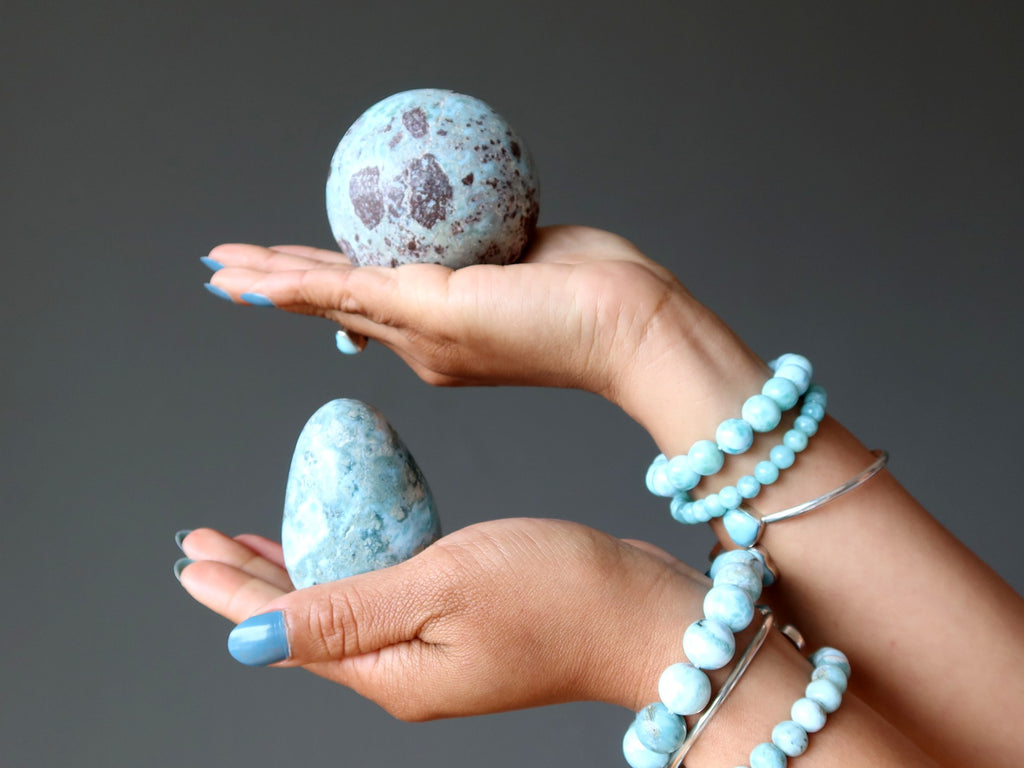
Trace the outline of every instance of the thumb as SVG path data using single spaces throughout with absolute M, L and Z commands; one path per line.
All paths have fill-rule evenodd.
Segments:
M 265 605 L 259 613 L 237 625 L 228 636 L 228 650 L 236 660 L 249 666 L 299 666 L 319 662 L 335 661 L 379 650 L 385 647 L 413 640 L 425 623 L 438 614 L 436 592 L 430 588 L 430 581 L 403 576 L 405 563 L 390 568 L 358 575 L 292 592 Z

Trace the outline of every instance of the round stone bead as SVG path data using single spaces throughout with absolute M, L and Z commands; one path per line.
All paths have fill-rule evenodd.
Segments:
M 756 542 L 763 526 L 760 521 L 741 509 L 734 509 L 726 512 L 723 516 L 723 523 L 731 539 L 740 547 L 749 547 Z
M 688 463 L 691 469 L 698 474 L 704 476 L 713 475 L 720 471 L 724 463 L 724 454 L 712 440 L 699 440 L 691 446 L 688 456 Z
M 818 422 L 802 413 L 793 420 L 793 429 L 799 430 L 809 437 L 810 437 L 818 432 Z
M 821 404 L 814 402 L 805 402 L 801 409 L 801 414 L 809 416 L 819 422 L 824 418 L 825 410 Z
M 773 744 L 789 757 L 795 757 L 804 753 L 808 746 L 808 732 L 801 726 L 792 720 L 787 720 L 779 723 L 773 728 L 771 736 Z
M 749 423 L 755 432 L 769 432 L 777 427 L 781 419 L 781 410 L 776 402 L 763 394 L 750 396 L 741 406 L 741 417 Z
M 821 730 L 826 723 L 827 715 L 819 703 L 809 698 L 803 697 L 794 702 L 791 709 L 791 718 L 807 732 L 812 733 Z
M 749 762 L 751 768 L 786 768 L 788 760 L 785 754 L 774 744 L 765 742 L 757 745 L 751 752 Z
M 624 736 L 622 744 L 623 754 L 628 764 L 633 768 L 666 768 L 672 755 L 654 752 L 646 748 L 640 741 L 631 723 Z
M 789 448 L 795 453 L 802 452 L 806 447 L 808 443 L 808 436 L 804 433 L 798 430 L 790 429 L 783 435 L 783 444 Z
M 667 475 L 668 479 L 674 488 L 678 491 L 689 491 L 698 485 L 702 477 L 692 469 L 688 461 L 688 457 L 685 455 L 676 456 L 667 462 Z
M 637 737 L 642 745 L 653 752 L 662 753 L 672 753 L 678 748 L 686 733 L 685 721 L 676 714 L 672 712 L 661 702 L 656 702 L 648 705 L 639 712 L 635 718 L 633 727 Z
M 813 366 L 805 356 L 794 353 L 786 353 L 775 359 L 775 371 L 782 365 L 791 364 L 799 366 L 805 369 L 809 376 L 813 376 Z
M 735 649 L 735 638 L 727 626 L 717 620 L 705 618 L 690 625 L 684 633 L 683 642 L 684 653 L 693 665 L 701 669 L 718 669 L 726 665 L 733 656 Z
M 744 475 L 736 482 L 735 486 L 739 494 L 745 499 L 750 499 L 756 497 L 760 491 L 760 484 L 754 476 L 750 475 Z
M 689 663 L 681 662 L 668 666 L 659 677 L 658 688 L 660 698 L 669 711 L 682 716 L 696 714 L 704 710 L 710 700 L 711 692 L 711 683 L 706 673 Z
M 668 498 L 674 495 L 678 491 L 669 478 L 667 467 L 668 463 L 652 463 L 647 473 L 646 480 L 646 484 L 649 491 L 654 495 Z
M 736 488 L 736 486 L 726 486 L 719 490 L 718 495 L 720 501 L 725 509 L 734 509 L 740 506 L 742 502 L 742 497 Z
M 678 494 L 672 498 L 670 505 L 670 515 L 677 521 L 682 523 L 691 524 L 695 522 L 689 515 L 689 508 L 693 503 L 686 494 Z
M 817 650 L 809 657 L 812 664 L 816 667 L 828 664 L 839 667 L 849 677 L 851 673 L 851 668 L 850 663 L 846 655 L 841 651 L 835 648 L 826 646 Z
M 762 388 L 762 394 L 772 399 L 784 411 L 788 410 L 794 406 L 799 399 L 799 392 L 796 385 L 788 379 L 776 376 L 769 379 Z
M 712 562 L 708 574 L 710 578 L 714 579 L 718 572 L 726 565 L 732 563 L 739 563 L 744 564 L 754 569 L 758 574 L 763 576 L 763 563 L 754 551 L 743 549 L 737 549 L 733 550 L 726 550 L 717 555 Z
M 828 664 L 824 664 L 815 668 L 811 676 L 811 680 L 824 679 L 829 680 L 839 689 L 840 693 L 845 693 L 848 687 L 848 680 L 846 675 L 840 667 Z
M 713 586 L 731 585 L 738 587 L 747 593 L 751 600 L 755 601 L 760 597 L 762 589 L 762 580 L 760 574 L 747 563 L 729 563 L 720 568 L 713 579 Z
M 771 484 L 777 481 L 779 474 L 779 468 L 770 461 L 760 461 L 755 465 L 754 472 L 754 476 L 762 486 Z
M 833 683 L 826 679 L 818 679 L 810 682 L 805 689 L 805 696 L 815 701 L 820 704 L 826 713 L 832 713 L 838 709 L 842 700 L 842 693 Z
M 827 407 L 827 394 L 825 389 L 819 384 L 811 384 L 805 396 L 805 402 L 816 402 L 825 407 Z
M 706 594 L 703 604 L 704 613 L 707 618 L 718 620 L 734 632 L 738 632 L 746 628 L 751 623 L 754 613 L 754 606 L 750 595 L 743 589 L 737 586 L 728 584 L 723 584 L 711 588 Z
M 811 373 L 801 366 L 789 363 L 779 366 L 775 372 L 776 377 L 788 379 L 793 382 L 801 395 L 805 393 L 809 387 L 811 382 Z
M 749 450 L 754 443 L 754 428 L 747 422 L 742 419 L 727 419 L 717 426 L 719 427 L 715 431 L 715 441 L 724 452 L 734 456 Z
M 704 499 L 699 499 L 694 501 L 691 507 L 691 515 L 697 523 L 701 523 L 708 522 L 711 518 L 711 514 Z
M 704 498 L 705 506 L 708 513 L 711 518 L 718 518 L 722 516 L 726 509 L 720 499 L 719 494 L 713 493 Z
M 774 446 L 770 451 L 769 459 L 774 466 L 781 470 L 791 467 L 795 461 L 795 452 L 789 447 L 784 444 Z

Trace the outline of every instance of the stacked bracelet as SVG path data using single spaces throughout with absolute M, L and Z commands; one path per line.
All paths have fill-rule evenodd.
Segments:
M 741 417 L 724 420 L 716 429 L 715 440 L 703 439 L 693 444 L 689 453 L 669 458 L 662 454 L 655 458 L 646 475 L 647 488 L 656 495 L 672 498 L 670 510 L 674 520 L 689 524 L 708 521 L 737 509 L 744 500 L 756 497 L 763 486 L 776 482 L 781 471 L 793 465 L 796 454 L 805 449 L 809 438 L 815 434 L 824 415 L 828 397 L 822 387 L 811 384 L 812 366 L 802 355 L 786 354 L 768 364 L 775 374 L 763 385 L 761 393 L 747 399 L 741 409 Z M 779 445 L 772 448 L 767 459 L 759 462 L 752 473 L 702 499 L 694 501 L 689 494 L 704 477 L 715 475 L 724 465 L 725 456 L 745 453 L 753 445 L 754 432 L 770 432 L 778 426 L 783 412 L 795 406 L 802 396 L 803 402 L 800 414 Z
M 723 553 L 714 565 L 716 575 L 703 603 L 704 617 L 688 626 L 683 637 L 683 650 L 690 661 L 671 665 L 661 674 L 658 687 L 661 701 L 650 704 L 639 712 L 623 738 L 623 753 L 632 768 L 664 768 L 686 738 L 685 716 L 701 713 L 710 701 L 711 685 L 704 670 L 722 668 L 732 659 L 735 649 L 734 633 L 741 631 L 751 623 L 755 612 L 755 602 L 761 594 L 764 568 L 755 555 L 745 552 Z

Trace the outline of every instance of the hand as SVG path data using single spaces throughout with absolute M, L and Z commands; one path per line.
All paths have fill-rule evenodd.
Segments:
M 293 592 L 283 566 L 280 545 L 250 534 L 234 540 L 208 528 L 194 531 L 182 543 L 193 563 L 181 572 L 181 582 L 195 599 L 236 623 L 258 614 L 282 611 L 291 655 L 278 666 L 299 666 L 358 691 L 401 719 L 418 720 L 488 713 L 575 700 L 602 700 L 637 709 L 656 698 L 656 681 L 663 667 L 680 660 L 681 629 L 700 614 L 706 579 L 647 543 L 621 541 L 579 524 L 552 520 L 514 519 L 482 523 L 454 532 L 400 565 Z
M 633 380 L 678 344 L 680 328 L 697 361 L 704 359 L 695 331 L 717 351 L 720 339 L 734 346 L 742 346 L 712 314 L 694 300 L 669 272 L 643 256 L 631 243 L 613 234 L 582 227 L 542 227 L 522 262 L 508 266 L 472 266 L 455 271 L 438 265 L 415 264 L 394 268 L 352 267 L 342 254 L 298 246 L 267 248 L 250 245 L 219 245 L 209 256 L 224 266 L 210 281 L 236 298 L 247 292 L 260 294 L 284 310 L 327 317 L 348 330 L 374 339 L 398 353 L 423 380 L 435 385 L 502 384 L 572 387 L 595 392 L 623 406 Z

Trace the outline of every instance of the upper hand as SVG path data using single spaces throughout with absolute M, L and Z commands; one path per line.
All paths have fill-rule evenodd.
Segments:
M 402 564 L 297 591 L 291 589 L 278 545 L 260 537 L 229 538 L 207 528 L 192 532 L 182 546 L 194 562 L 181 572 L 182 585 L 199 601 L 237 623 L 253 615 L 282 611 L 290 654 L 281 666 L 302 666 L 323 677 L 352 688 L 402 719 L 414 720 L 487 713 L 574 700 L 604 700 L 637 709 L 657 697 L 652 687 L 664 666 L 679 661 L 681 630 L 698 615 L 706 584 L 701 576 L 651 545 L 622 541 L 576 523 L 518 518 L 481 523 L 453 533 Z

